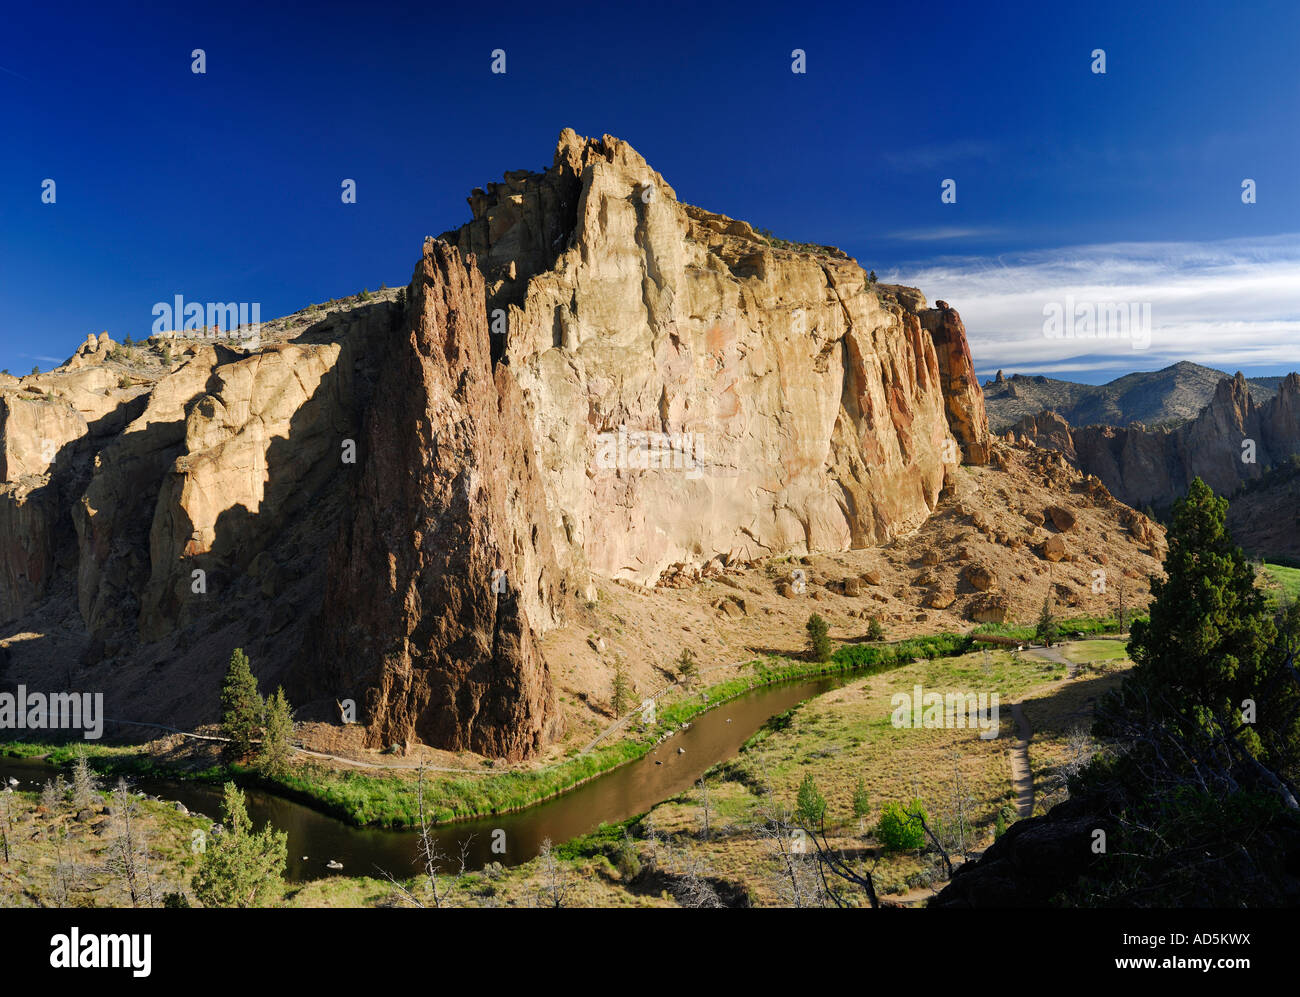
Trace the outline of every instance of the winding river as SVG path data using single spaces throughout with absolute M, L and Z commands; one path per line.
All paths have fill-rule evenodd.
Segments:
M 843 675 L 762 687 L 696 716 L 689 728 L 660 744 L 646 756 L 597 777 L 570 792 L 515 813 L 437 826 L 436 835 L 443 853 L 459 856 L 462 841 L 469 839 L 467 867 L 475 870 L 495 861 L 511 866 L 534 858 L 546 838 L 557 844 L 595 830 L 600 824 L 626 820 L 690 788 L 710 766 L 734 757 L 743 743 L 771 717 L 847 681 Z M 333 874 L 408 877 L 418 870 L 418 845 L 416 832 L 357 827 L 259 789 L 245 789 L 249 812 L 256 827 L 268 822 L 288 834 L 287 880 L 299 882 Z M 164 779 L 136 779 L 131 783 L 136 790 L 171 801 L 180 801 L 193 812 L 217 819 L 222 789 L 215 785 Z M 0 757 L 0 778 L 19 778 L 23 791 L 39 788 L 56 770 L 41 760 Z M 504 853 L 493 852 L 494 831 L 504 831 Z M 330 861 L 342 863 L 341 871 L 327 868 Z

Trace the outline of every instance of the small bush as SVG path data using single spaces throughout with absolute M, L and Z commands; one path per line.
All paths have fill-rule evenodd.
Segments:
M 879 840 L 889 851 L 906 851 L 918 849 L 924 844 L 925 837 L 920 818 L 925 818 L 925 811 L 920 799 L 915 799 L 906 806 L 896 801 L 886 804 L 882 811 L 877 827 L 876 833 Z

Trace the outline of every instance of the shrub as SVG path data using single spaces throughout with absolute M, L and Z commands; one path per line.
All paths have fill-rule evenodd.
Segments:
M 927 815 L 919 798 L 914 800 L 906 806 L 896 801 L 886 804 L 882 811 L 877 827 L 876 833 L 879 840 L 889 851 L 905 851 L 919 849 L 924 843 L 925 837 L 921 822 Z
M 809 618 L 806 625 L 807 635 L 807 652 L 810 660 L 822 662 L 829 661 L 832 656 L 832 645 L 828 635 L 828 625 L 825 620 L 814 612 Z
M 869 812 L 869 796 L 863 781 L 859 779 L 856 784 L 852 796 L 852 804 L 853 814 L 855 818 L 861 818 L 866 816 Z

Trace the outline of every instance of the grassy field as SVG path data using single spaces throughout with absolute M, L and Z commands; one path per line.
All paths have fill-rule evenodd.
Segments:
M 751 662 L 736 675 L 706 687 L 674 690 L 660 700 L 654 728 L 631 725 L 621 739 L 547 767 L 457 775 L 430 773 L 426 791 L 434 821 L 445 822 L 519 810 L 562 793 L 594 777 L 645 754 L 664 736 L 705 711 L 761 686 L 844 672 L 869 673 L 892 669 L 920 657 L 934 657 L 967 647 L 967 637 L 943 634 L 886 644 L 844 644 L 827 663 L 772 657 Z M 138 746 L 87 745 L 92 765 L 104 775 L 157 776 L 219 783 L 231 779 L 243 785 L 257 785 L 359 826 L 411 827 L 418 821 L 414 773 L 408 769 L 375 774 L 351 769 L 338 769 L 316 762 L 296 764 L 288 775 L 270 781 L 246 766 L 222 764 L 210 753 L 186 764 L 164 759 Z M 9 742 L 0 745 L 0 752 L 17 755 L 42 756 L 57 764 L 70 765 L 79 744 Z
M 970 636 L 943 633 L 890 643 L 843 643 L 827 663 L 775 657 L 752 661 L 732 677 L 693 690 L 675 689 L 659 701 L 656 728 L 646 730 L 635 724 L 619 739 L 543 768 L 486 769 L 464 775 L 431 773 L 426 788 L 433 820 L 443 822 L 515 811 L 561 794 L 590 779 L 644 755 L 664 735 L 703 712 L 760 686 L 844 672 L 871 674 L 900 668 L 915 660 L 955 655 L 970 649 Z M 92 765 L 104 775 L 154 776 L 220 783 L 230 779 L 242 785 L 256 785 L 359 826 L 411 827 L 418 818 L 412 770 L 362 771 L 315 762 L 299 762 L 286 777 L 266 780 L 249 767 L 222 763 L 212 750 L 178 759 L 138 746 L 87 745 Z M 0 742 L 0 753 L 45 757 L 58 764 L 70 765 L 76 745 L 22 742 Z M 1062 622 L 1062 627 L 1103 633 L 1114 621 L 1081 618 Z
M 1067 659 L 1077 664 L 1105 661 L 1121 661 L 1127 659 L 1127 642 L 1123 640 L 1094 639 L 1078 641 L 1063 645 L 1059 649 Z
M 679 835 L 696 834 L 702 826 L 706 792 L 714 840 L 697 845 L 715 875 L 743 883 L 757 903 L 773 902 L 769 877 L 759 871 L 772 866 L 769 844 L 754 829 L 777 803 L 793 807 L 803 778 L 810 773 L 826 802 L 832 844 L 880 860 L 875 871 L 880 892 L 901 894 L 934 878 L 934 858 L 913 853 L 885 853 L 871 835 L 884 804 L 920 797 L 937 826 L 954 823 L 955 801 L 961 797 L 967 823 L 967 847 L 984 847 L 991 839 L 997 813 L 1014 802 L 1008 753 L 1015 736 L 1009 704 L 1064 685 L 1065 666 L 997 650 L 916 663 L 847 684 L 780 716 L 752 738 L 738 758 L 712 770 L 705 786 L 663 804 L 650 814 L 656 828 Z M 925 692 L 998 693 L 1000 737 L 983 741 L 976 730 L 894 727 L 892 696 L 911 693 L 918 683 Z M 854 794 L 860 782 L 870 800 L 865 815 L 854 815 Z
M 1270 604 L 1276 606 L 1284 595 L 1288 602 L 1293 603 L 1300 599 L 1300 568 L 1290 567 L 1264 561 L 1263 568 L 1267 578 L 1267 583 L 1270 595 Z

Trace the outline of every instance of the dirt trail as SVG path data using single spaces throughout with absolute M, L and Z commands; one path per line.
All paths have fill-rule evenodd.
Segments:
M 1011 756 L 1012 783 L 1017 795 L 1017 806 L 1018 816 L 1023 818 L 1032 816 L 1034 804 L 1034 787 L 1028 752 L 1028 746 L 1032 733 L 1019 703 L 1014 703 L 1010 708 L 1017 727 L 1018 738 L 1012 747 Z
M 1062 664 L 1066 666 L 1068 679 L 1075 678 L 1079 668 L 1078 664 L 1069 660 L 1056 647 L 1026 647 L 1023 653 L 1031 655 L 1040 659 Z

